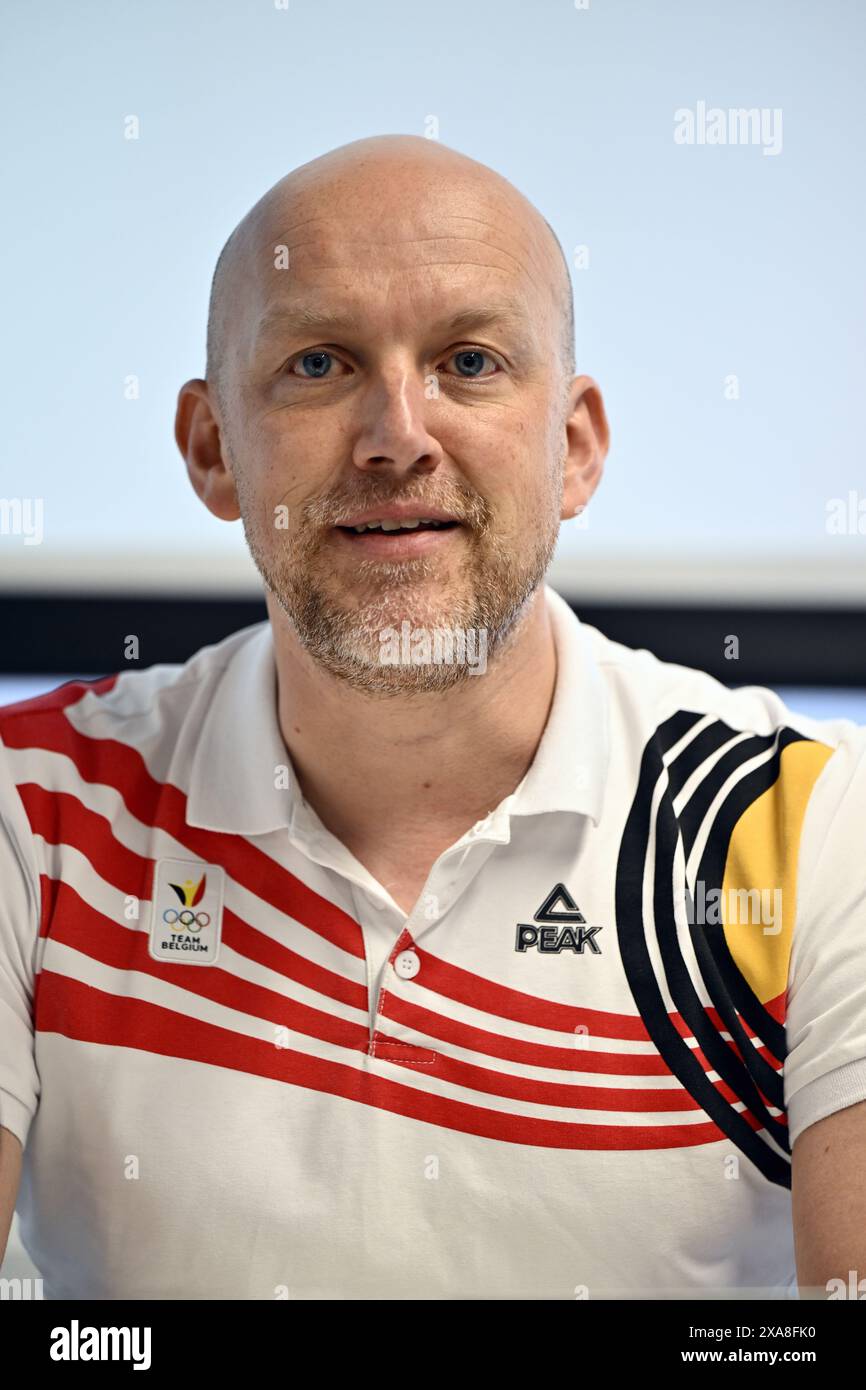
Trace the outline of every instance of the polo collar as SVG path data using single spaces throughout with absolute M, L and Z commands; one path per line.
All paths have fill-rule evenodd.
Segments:
M 252 837 L 288 828 L 304 799 L 279 726 L 276 666 L 271 623 L 267 620 L 250 628 L 235 647 L 204 710 L 191 767 L 187 799 L 187 822 L 194 827 Z M 593 654 L 590 635 L 566 601 L 546 584 L 544 589 L 557 650 L 557 678 L 551 710 L 533 762 L 518 787 L 499 806 L 498 823 L 503 817 L 563 811 L 589 816 L 597 826 L 601 816 L 609 755 L 609 719 L 606 686 Z
M 190 826 L 247 836 L 263 835 L 289 826 L 294 805 L 302 799 L 300 787 L 279 726 L 277 697 L 278 685 L 271 624 L 268 619 L 251 627 L 230 658 L 204 712 L 190 772 L 186 817 Z
M 589 816 L 597 826 L 602 813 L 610 750 L 608 695 L 605 680 L 594 656 L 590 629 L 584 626 L 565 599 L 549 586 L 544 586 L 557 654 L 557 677 L 551 709 L 534 759 L 522 781 L 508 799 L 508 815 L 526 815 L 563 811 Z

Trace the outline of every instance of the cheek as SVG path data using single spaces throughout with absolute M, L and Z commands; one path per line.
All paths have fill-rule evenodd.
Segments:
M 525 534 L 528 526 L 543 526 L 552 515 L 558 518 L 558 490 L 560 486 L 561 468 L 555 452 L 549 412 L 539 411 L 536 419 L 508 410 L 495 423 L 484 421 L 478 429 L 471 420 L 458 431 L 441 434 L 440 441 L 448 457 L 454 460 L 458 475 L 466 485 L 485 499 L 492 511 L 494 528 L 502 535 Z
M 486 490 L 486 495 L 493 512 L 493 527 L 501 536 L 513 538 L 516 544 L 522 545 L 532 533 L 548 530 L 558 512 L 556 493 L 553 479 L 545 467 L 544 459 L 534 454 L 506 460 L 501 474 Z
M 288 428 L 286 423 L 262 425 L 257 434 L 252 452 L 251 469 L 252 483 L 259 509 L 266 510 L 272 519 L 276 507 L 288 508 L 297 521 L 302 508 L 328 493 L 333 487 L 334 470 L 329 461 L 334 455 L 334 444 L 329 431 L 314 431 L 311 427 Z
M 554 448 L 554 442 L 546 420 L 541 418 L 536 428 L 523 421 L 515 424 L 501 441 L 497 454 L 497 463 L 495 475 L 518 507 L 525 512 L 532 503 L 539 503 L 549 494 L 559 471 L 559 464 Z

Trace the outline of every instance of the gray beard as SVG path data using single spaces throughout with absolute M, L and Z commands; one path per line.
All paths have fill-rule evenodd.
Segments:
M 264 582 L 291 623 L 303 647 L 321 667 L 356 690 L 380 697 L 439 692 L 452 688 L 473 676 L 474 666 L 465 660 L 383 663 L 381 634 L 408 624 L 413 631 L 473 634 L 475 642 L 484 641 L 487 663 L 503 653 L 518 634 L 555 549 L 558 523 L 535 535 L 529 557 L 520 562 L 492 537 L 469 536 L 470 553 L 463 561 L 459 598 L 427 599 L 418 587 L 434 577 L 442 561 L 422 556 L 415 560 L 391 563 L 361 559 L 354 575 L 357 594 L 372 587 L 374 596 L 350 609 L 344 608 L 320 579 L 321 561 L 302 544 L 290 545 L 274 565 L 246 526 L 248 545 Z

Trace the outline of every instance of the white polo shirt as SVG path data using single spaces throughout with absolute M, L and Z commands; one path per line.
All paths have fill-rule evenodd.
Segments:
M 549 1298 L 707 1295 L 796 1296 L 790 1196 L 790 1144 L 808 1124 L 866 1097 L 866 732 L 851 722 L 798 717 L 766 688 L 728 689 L 711 677 L 607 640 L 546 588 L 559 659 L 554 702 L 536 757 L 519 787 L 438 858 L 408 918 L 303 801 L 279 731 L 271 626 L 262 622 L 173 665 L 79 683 L 0 711 L 0 1121 L 26 1144 L 19 1209 L 23 1239 L 53 1298 Z

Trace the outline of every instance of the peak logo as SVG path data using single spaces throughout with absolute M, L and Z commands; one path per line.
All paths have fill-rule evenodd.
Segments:
M 517 923 L 515 950 L 521 954 L 532 948 L 544 954 L 558 954 L 566 950 L 582 955 L 586 946 L 594 954 L 601 954 L 601 949 L 595 940 L 596 934 L 601 930 L 601 926 L 588 926 L 584 916 L 563 883 L 557 883 L 534 914 L 534 924 Z
M 156 861 L 152 899 L 153 906 L 149 947 L 151 957 L 181 964 L 212 964 L 217 958 L 221 936 L 223 888 L 223 869 L 215 865 L 203 865 L 199 862 L 163 859 Z

